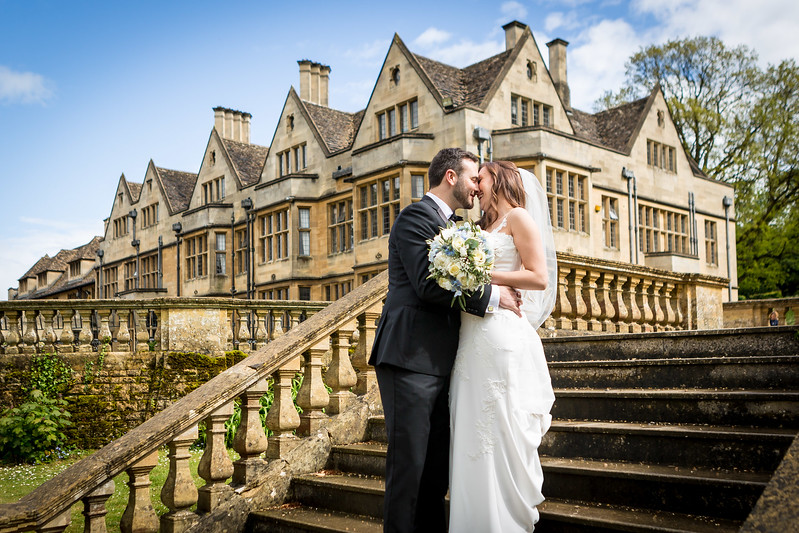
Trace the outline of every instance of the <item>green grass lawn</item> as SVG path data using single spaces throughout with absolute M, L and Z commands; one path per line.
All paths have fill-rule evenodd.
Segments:
M 0 503 L 12 503 L 31 492 L 37 487 L 83 457 L 88 455 L 92 452 L 77 452 L 67 459 L 36 465 L 0 465 Z M 120 532 L 119 523 L 128 499 L 127 474 L 123 473 L 115 477 L 115 491 L 107 503 L 108 514 L 105 519 L 109 533 Z M 166 450 L 161 448 L 157 465 L 150 474 L 151 482 L 151 499 L 156 512 L 160 515 L 166 513 L 167 509 L 160 500 L 160 492 L 168 473 L 168 459 Z M 72 522 L 65 532 L 70 533 L 79 533 L 83 531 L 84 523 L 82 512 L 84 507 L 81 501 L 72 507 Z M 206 482 L 197 475 L 197 466 L 204 450 L 192 450 L 189 463 L 192 475 L 198 488 Z M 228 450 L 232 460 L 238 459 L 238 454 L 232 450 Z

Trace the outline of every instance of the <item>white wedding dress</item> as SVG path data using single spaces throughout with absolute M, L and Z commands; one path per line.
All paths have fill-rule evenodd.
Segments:
M 541 340 L 528 320 L 504 308 L 480 318 L 462 312 L 459 347 L 451 378 L 450 397 L 451 422 L 450 487 L 450 533 L 533 531 L 538 518 L 537 506 L 545 500 L 542 492 L 543 474 L 537 451 L 543 436 L 550 426 L 554 395 Z M 512 237 L 502 232 L 505 221 L 487 237 L 495 252 L 495 271 L 513 271 L 520 269 L 521 261 Z

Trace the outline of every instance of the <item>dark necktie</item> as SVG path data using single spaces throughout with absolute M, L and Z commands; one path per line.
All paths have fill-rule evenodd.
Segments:
M 463 218 L 459 216 L 458 216 L 454 211 L 450 217 L 449 216 L 449 221 L 451 221 L 455 223 L 459 222 L 463 220 Z

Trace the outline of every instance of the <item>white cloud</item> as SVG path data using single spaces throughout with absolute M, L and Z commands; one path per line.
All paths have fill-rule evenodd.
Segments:
M 514 1 L 509 1 L 503 3 L 500 8 L 502 14 L 510 19 L 513 19 L 521 21 L 527 16 L 527 9 L 523 5 L 518 2 Z
M 559 12 L 552 12 L 545 18 L 544 25 L 547 32 L 551 32 L 555 30 L 563 29 L 568 30 L 574 29 L 578 27 L 580 23 L 580 19 L 576 11 L 571 11 L 567 13 Z
M 594 101 L 606 90 L 618 90 L 624 82 L 626 61 L 642 44 L 641 38 L 625 20 L 604 20 L 582 32 L 569 48 L 568 61 L 569 82 L 572 106 L 590 112 Z
M 375 80 L 371 78 L 367 78 L 359 81 L 350 81 L 341 86 L 331 86 L 331 100 L 335 100 L 337 108 L 353 112 L 364 109 L 367 104 L 373 88 L 375 84 Z
M 452 35 L 449 32 L 433 27 L 427 29 L 413 41 L 413 44 L 420 47 L 427 48 L 443 43 L 450 39 Z
M 103 227 L 102 221 L 93 220 L 77 221 L 52 220 L 39 218 L 20 217 L 18 224 L 13 232 L 5 232 L 0 238 L 0 300 L 7 300 L 7 289 L 11 287 L 16 288 L 18 284 L 18 278 L 27 272 L 40 258 L 46 254 L 52 257 L 62 249 L 70 249 L 88 243 L 95 235 L 102 235 Z
M 668 3 L 657 0 L 633 0 L 632 8 L 639 13 L 652 16 L 660 22 L 653 30 L 653 42 L 662 42 L 669 39 L 702 35 L 715 35 L 730 46 L 744 44 L 755 50 L 764 62 L 776 63 L 785 58 L 799 58 L 799 9 L 799 3 L 794 0 L 770 0 L 766 2 L 753 2 L 749 0 L 675 0 Z
M 18 103 L 28 104 L 35 103 L 43 104 L 53 96 L 52 83 L 41 75 L 31 72 L 21 72 L 12 70 L 6 66 L 0 65 L 0 102 L 5 104 Z
M 368 43 L 364 43 L 355 48 L 352 48 L 345 51 L 344 55 L 357 61 L 360 62 L 369 64 L 382 61 L 389 48 L 391 40 L 379 39 Z
M 464 40 L 447 46 L 429 50 L 425 55 L 430 58 L 443 63 L 461 68 L 472 64 L 497 54 L 505 50 L 504 37 L 502 41 L 487 41 L 479 43 L 468 40 Z

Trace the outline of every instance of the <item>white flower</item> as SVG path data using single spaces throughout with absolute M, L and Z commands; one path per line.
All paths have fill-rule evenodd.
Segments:
M 472 258 L 475 265 L 480 266 L 484 265 L 486 260 L 486 254 L 480 247 L 474 250 Z
M 461 272 L 461 267 L 458 261 L 452 261 L 447 267 L 446 271 L 450 276 L 457 277 L 460 272 Z

